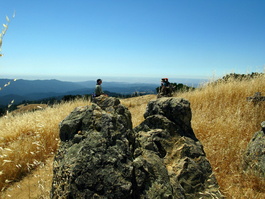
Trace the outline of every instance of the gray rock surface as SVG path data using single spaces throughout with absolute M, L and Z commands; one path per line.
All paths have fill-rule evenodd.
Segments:
M 190 124 L 191 118 L 191 112 L 189 102 L 183 99 L 171 98 L 162 98 L 150 102 L 147 107 L 144 121 L 136 128 L 132 130 L 131 115 L 127 108 L 120 104 L 117 98 L 99 98 L 96 103 L 86 107 L 78 107 L 60 123 L 60 133 L 61 143 L 54 161 L 54 173 L 51 198 L 109 198 L 144 199 L 163 198 L 167 199 L 174 198 L 222 198 L 217 182 L 212 172 L 211 166 L 206 157 L 202 146 L 194 134 Z
M 60 147 L 54 161 L 54 175 L 51 196 L 53 198 L 125 198 L 130 197 L 133 193 L 133 188 L 131 179 L 133 178 L 133 165 L 132 167 L 133 157 L 132 145 L 134 142 L 134 137 L 132 129 L 131 116 L 130 112 L 115 98 L 108 98 L 99 106 L 95 104 L 88 107 L 78 107 L 66 118 L 60 123 L 60 134 L 61 142 Z
M 264 133 L 265 122 L 262 122 L 261 125 L 261 130 L 255 133 L 253 137 L 250 141 L 248 145 L 245 153 L 243 159 L 243 166 L 244 170 L 248 172 L 263 178 L 265 177 L 265 131 Z
M 213 174 L 211 166 L 205 155 L 203 147 L 194 134 L 191 125 L 191 112 L 189 102 L 183 99 L 173 98 L 160 98 L 160 99 L 149 102 L 145 115 L 145 120 L 139 126 L 134 129 L 136 133 L 136 149 L 134 153 L 134 161 L 137 187 L 141 190 L 149 190 L 147 191 L 140 191 L 140 198 L 222 198 L 223 196 L 219 191 L 219 187 Z M 151 173 L 147 171 L 152 171 Z

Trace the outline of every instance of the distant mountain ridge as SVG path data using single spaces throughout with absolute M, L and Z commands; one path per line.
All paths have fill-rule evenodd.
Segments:
M 23 101 L 28 101 L 39 100 L 47 98 L 68 95 L 82 95 L 89 94 L 93 93 L 95 85 L 95 81 L 74 82 L 62 81 L 53 79 L 49 80 L 25 80 L 21 79 L 14 81 L 11 79 L 0 79 L 0 86 L 2 89 L 0 92 L 0 105 L 7 105 L 11 100 L 15 100 L 15 104 L 19 104 Z M 114 82 L 104 82 L 102 86 L 104 91 L 123 94 L 129 94 L 137 92 L 155 93 L 155 88 L 160 85 L 155 84 L 141 83 L 136 83 Z M 9 82 L 11 83 L 5 87 L 3 86 Z
M 37 93 L 47 93 L 51 92 L 58 93 L 62 93 L 83 88 L 86 88 L 83 86 L 78 84 L 78 83 L 71 82 L 67 82 L 51 79 L 53 80 L 26 80 L 20 79 L 14 82 L 13 83 L 12 80 L 6 79 L 0 79 L 0 85 L 3 85 L 10 81 L 12 81 L 11 82 L 10 85 L 2 89 L 1 93 L 0 91 L 0 96 L 3 96 L 9 94 L 25 95 L 27 94 L 39 92 Z

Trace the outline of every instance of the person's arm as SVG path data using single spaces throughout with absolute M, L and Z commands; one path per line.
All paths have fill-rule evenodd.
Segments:
M 96 85 L 95 90 L 95 95 L 98 96 L 102 93 L 100 93 L 100 89 L 99 85 Z
M 103 91 L 101 86 L 101 84 L 99 87 L 99 91 L 100 95 L 105 93 Z

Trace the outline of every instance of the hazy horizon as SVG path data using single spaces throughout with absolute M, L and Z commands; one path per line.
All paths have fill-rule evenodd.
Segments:
M 0 79 L 13 79 L 34 80 L 51 80 L 53 79 L 61 81 L 72 82 L 97 81 L 95 80 L 99 79 L 99 78 L 103 80 L 103 82 L 115 82 L 136 83 L 143 83 L 160 84 L 161 77 L 162 78 L 168 78 L 170 82 L 181 83 L 186 84 L 184 83 L 189 83 L 210 81 L 210 80 L 219 78 L 221 77 L 214 77 L 216 76 L 208 77 L 184 77 L 186 76 L 180 77 L 169 77 L 165 76 L 157 77 L 126 77 L 118 76 L 120 77 L 114 76 L 97 76 L 99 77 L 93 76 L 29 76 L 31 75 L 25 76 L 20 76 L 22 75 L 14 76 L 10 76 L 8 75 L 4 77 L 0 77 Z

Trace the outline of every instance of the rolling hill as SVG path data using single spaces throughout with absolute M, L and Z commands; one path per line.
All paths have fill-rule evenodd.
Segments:
M 13 99 L 17 105 L 23 101 L 31 101 L 44 99 L 54 97 L 58 98 L 62 97 L 66 95 L 82 95 L 89 94 L 93 93 L 95 85 L 95 81 L 73 82 L 61 81 L 53 79 L 49 80 L 25 80 L 21 79 L 14 81 L 10 79 L 0 79 L 0 84 L 2 89 L 0 92 L 0 105 L 6 105 L 10 103 Z M 156 93 L 155 88 L 160 85 L 153 84 L 141 83 L 110 82 L 105 82 L 102 86 L 104 91 L 107 91 L 111 93 L 127 94 L 131 94 L 137 92 L 152 93 Z M 10 83 L 8 86 L 4 87 L 5 84 L 8 84 L 9 81 Z

